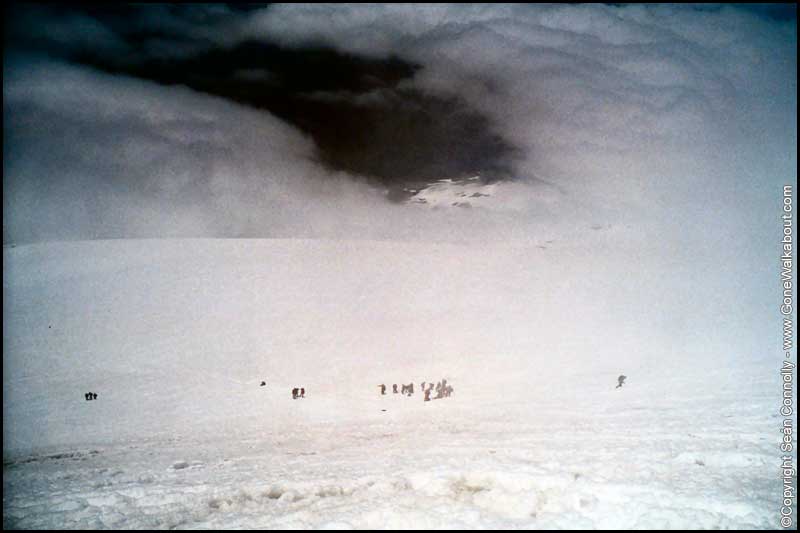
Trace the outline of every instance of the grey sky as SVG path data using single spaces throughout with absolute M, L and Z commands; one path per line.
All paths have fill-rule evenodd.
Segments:
M 366 238 L 549 239 L 600 227 L 622 231 L 631 239 L 654 235 L 678 242 L 693 236 L 692 228 L 704 223 L 721 237 L 758 241 L 772 231 L 767 219 L 778 185 L 796 179 L 796 13 L 781 7 L 561 5 L 379 6 L 170 6 L 72 7 L 16 4 L 5 8 L 4 80 L 4 242 L 121 237 L 198 236 L 229 237 L 317 236 Z M 476 173 L 489 181 L 514 182 L 513 204 L 498 201 L 488 209 L 442 213 L 419 211 L 397 203 L 399 188 Z

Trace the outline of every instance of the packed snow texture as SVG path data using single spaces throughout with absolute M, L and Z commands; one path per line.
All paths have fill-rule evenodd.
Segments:
M 781 500 L 778 361 L 754 354 L 756 330 L 736 321 L 734 271 L 698 274 L 712 260 L 697 253 L 694 277 L 654 250 L 618 250 L 613 254 L 553 243 L 543 247 L 405 243 L 289 240 L 125 240 L 4 246 L 3 526 L 7 528 L 738 528 L 777 528 Z M 444 379 L 454 386 L 453 397 L 431 401 L 391 394 L 391 384 Z M 291 400 L 292 387 L 305 387 L 306 399 Z M 95 402 L 83 399 L 88 391 L 99 393 Z M 616 389 L 619 374 L 628 376 L 623 387 Z
M 518 212 L 523 210 L 524 206 L 520 199 L 521 195 L 526 191 L 527 187 L 518 183 L 506 181 L 487 182 L 478 176 L 462 179 L 444 178 L 418 189 L 405 189 L 410 196 L 405 203 L 415 206 L 422 206 L 434 209 L 465 208 L 475 208 L 503 211 Z M 554 188 L 539 184 L 538 190 L 542 197 L 546 198 L 548 194 L 556 196 Z

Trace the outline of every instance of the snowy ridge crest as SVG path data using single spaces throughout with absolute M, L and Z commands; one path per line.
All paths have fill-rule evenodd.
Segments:
M 420 190 L 406 189 L 411 195 L 407 201 L 409 204 L 426 206 L 432 208 L 455 207 L 464 208 L 485 207 L 492 202 L 500 182 L 487 183 L 479 176 L 475 176 L 465 179 L 454 179 L 450 178 L 442 179 Z

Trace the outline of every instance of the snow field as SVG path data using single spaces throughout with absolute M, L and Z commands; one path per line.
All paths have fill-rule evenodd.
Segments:
M 574 250 L 509 247 L 482 254 L 467 246 L 307 241 L 117 241 L 39 245 L 4 249 L 4 527 L 9 528 L 491 528 L 777 528 L 781 484 L 779 474 L 779 374 L 762 360 L 747 357 L 747 337 L 711 330 L 700 320 L 725 296 L 705 300 L 711 309 L 684 307 L 695 285 L 663 292 L 656 308 L 635 305 L 656 294 L 601 253 L 587 267 Z M 421 397 L 379 396 L 378 384 L 439 381 L 443 377 L 455 387 L 454 397 L 425 403 Z M 292 401 L 291 387 L 305 386 L 308 398 Z M 624 388 L 614 390 L 619 373 L 629 376 Z M 97 391 L 98 401 L 85 402 L 83 392 Z

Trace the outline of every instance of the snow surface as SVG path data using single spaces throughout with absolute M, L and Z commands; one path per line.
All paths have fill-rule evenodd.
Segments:
M 442 179 L 418 190 L 411 190 L 412 194 L 407 203 L 411 204 L 428 206 L 432 208 L 445 207 L 454 207 L 469 208 L 486 204 L 488 199 L 494 196 L 498 187 L 498 183 L 485 183 L 481 181 L 479 175 L 465 180 Z
M 590 253 L 553 243 L 547 247 L 285 240 L 144 240 L 38 244 L 4 248 L 3 526 L 18 528 L 777 528 L 781 496 L 778 367 L 752 357 L 746 335 L 717 334 L 705 319 L 720 313 L 728 284 L 678 284 L 687 273 L 653 252 L 622 254 L 637 268 L 620 269 L 619 254 Z M 379 395 L 378 384 L 436 381 L 443 377 L 455 387 L 454 397 L 425 403 L 420 396 Z M 305 386 L 308 398 L 292 401 L 290 389 Z M 617 375 L 629 376 L 624 387 L 615 390 Z M 87 391 L 98 392 L 98 401 L 84 401 Z M 672 291 L 650 284 L 654 275 Z M 693 306 L 690 296 L 704 299 L 705 306 Z
M 418 208 L 441 209 L 468 209 L 475 208 L 499 212 L 518 212 L 530 209 L 530 204 L 525 199 L 534 194 L 542 206 L 553 202 L 558 196 L 557 188 L 543 181 L 536 181 L 533 185 L 507 180 L 487 181 L 478 176 L 462 179 L 445 178 L 416 189 L 405 189 L 409 196 L 405 203 Z

